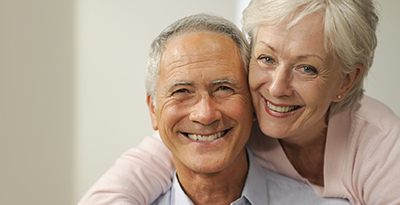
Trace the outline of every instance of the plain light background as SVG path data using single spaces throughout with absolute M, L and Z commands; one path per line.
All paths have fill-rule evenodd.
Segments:
M 0 204 L 75 204 L 89 188 L 114 162 L 116 158 L 131 147 L 136 146 L 144 136 L 152 133 L 145 97 L 144 81 L 143 76 L 148 50 L 151 42 L 158 33 L 168 25 L 178 19 L 188 15 L 204 12 L 217 14 L 238 23 L 241 15 L 235 15 L 247 4 L 248 0 L 227 1 L 195 0 L 155 0 L 151 1 L 117 0 L 113 1 L 99 0 L 39 0 L 35 1 L 23 0 L 1 0 L 0 5 L 0 170 Z M 398 94 L 400 70 L 397 61 L 400 55 L 400 15 L 398 11 L 400 0 L 380 0 L 381 22 L 377 32 L 379 40 L 375 61 L 365 85 L 368 94 L 385 103 L 400 116 L 400 98 Z

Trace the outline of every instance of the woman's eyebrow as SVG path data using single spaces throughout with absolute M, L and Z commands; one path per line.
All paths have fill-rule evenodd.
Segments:
M 315 54 L 307 54 L 305 55 L 301 55 L 297 57 L 300 59 L 302 59 L 310 57 L 315 57 L 321 60 L 322 61 L 324 60 L 319 56 Z
M 276 50 L 271 46 L 267 43 L 263 41 L 258 41 L 257 44 L 260 43 L 262 44 L 271 50 L 275 52 Z
M 301 59 L 302 59 L 310 57 L 315 57 L 321 60 L 322 62 L 323 60 L 319 55 L 313 54 L 304 54 L 306 55 L 301 55 L 296 58 Z M 258 41 L 260 42 L 256 42 L 262 44 L 271 50 L 275 52 L 275 49 L 267 43 L 263 41 Z

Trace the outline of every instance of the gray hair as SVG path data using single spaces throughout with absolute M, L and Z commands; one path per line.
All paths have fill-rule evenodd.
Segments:
M 247 73 L 250 56 L 250 47 L 243 33 L 231 22 L 221 17 L 208 14 L 197 14 L 180 19 L 169 26 L 158 35 L 154 40 L 151 45 L 147 62 L 145 77 L 145 82 L 146 90 L 153 100 L 155 100 L 157 83 L 158 84 L 160 64 L 162 53 L 167 42 L 171 39 L 177 36 L 189 33 L 204 32 L 211 32 L 227 36 L 234 40 L 238 47 L 243 65 Z
M 372 0 L 282 0 L 278 1 L 274 0 L 252 0 L 248 7 L 243 11 L 243 23 L 245 32 L 249 35 L 251 43 L 253 45 L 258 30 L 261 25 L 277 25 L 287 20 L 289 21 L 287 28 L 291 27 L 297 23 L 306 16 L 316 12 L 320 12 L 324 19 L 325 48 L 339 65 L 343 73 L 349 73 L 353 71 L 357 64 L 362 64 L 363 68 L 359 76 L 350 90 L 344 99 L 336 104 L 335 109 L 330 111 L 333 114 L 352 106 L 362 98 L 364 93 L 363 82 L 373 62 L 374 52 L 377 44 L 376 29 L 379 18 Z

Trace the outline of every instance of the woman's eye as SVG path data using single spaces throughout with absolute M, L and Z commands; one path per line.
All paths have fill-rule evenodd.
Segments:
M 273 58 L 267 56 L 263 56 L 263 55 L 257 58 L 259 59 L 257 60 L 261 60 L 265 62 L 266 63 L 270 64 L 275 62 Z
M 318 74 L 318 71 L 312 66 L 308 66 L 309 65 L 305 66 L 301 66 L 300 69 L 302 69 L 301 71 L 307 74 L 314 75 L 314 74 Z

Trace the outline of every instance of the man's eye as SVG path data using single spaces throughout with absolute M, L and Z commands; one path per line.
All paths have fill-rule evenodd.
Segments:
M 219 89 L 217 90 L 228 91 L 233 91 L 233 89 L 227 86 L 221 86 L 217 88 Z
M 213 97 L 220 98 L 224 98 L 230 96 L 235 93 L 235 91 L 232 87 L 226 86 L 219 86 L 216 90 L 213 95 L 215 96 Z
M 186 93 L 190 92 L 186 89 L 179 89 L 175 91 L 171 94 L 178 94 L 182 93 Z

